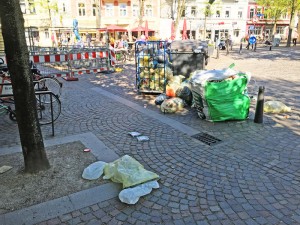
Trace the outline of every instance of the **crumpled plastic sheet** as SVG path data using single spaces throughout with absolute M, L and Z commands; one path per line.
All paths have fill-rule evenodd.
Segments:
M 159 185 L 157 181 L 149 181 L 151 182 L 144 183 L 132 188 L 127 188 L 123 190 L 119 193 L 119 198 L 121 202 L 128 204 L 134 204 L 138 202 L 139 198 L 150 193 L 154 187 L 155 189 L 159 188 Z
M 268 101 L 264 103 L 264 112 L 267 113 L 281 113 L 290 112 L 291 110 L 291 108 L 286 106 L 285 104 L 279 101 Z
M 133 158 L 127 155 L 125 155 L 119 159 L 107 164 L 104 169 L 104 175 L 103 179 L 110 179 L 114 182 L 121 183 L 123 184 L 123 188 L 131 187 L 140 184 L 153 180 L 160 178 L 157 174 L 152 172 L 145 169 L 144 169 L 143 165 Z
M 103 173 L 104 169 L 104 168 L 107 163 L 106 163 L 102 161 L 98 161 L 91 164 L 83 170 L 82 178 L 89 180 L 94 180 L 100 178 Z

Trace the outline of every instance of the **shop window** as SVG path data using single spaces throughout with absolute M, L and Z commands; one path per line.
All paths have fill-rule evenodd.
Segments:
M 85 16 L 85 4 L 84 3 L 80 3 L 79 2 L 78 7 L 79 16 Z

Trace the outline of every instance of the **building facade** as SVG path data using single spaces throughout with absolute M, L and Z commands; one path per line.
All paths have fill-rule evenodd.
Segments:
M 205 13 L 208 6 L 208 0 L 201 0 L 187 1 L 183 11 L 182 15 L 176 15 L 176 8 L 179 1 L 171 0 L 45 0 L 41 1 L 33 0 L 20 0 L 20 4 L 23 14 L 25 22 L 27 43 L 30 45 L 49 46 L 53 45 L 53 33 L 54 33 L 56 45 L 60 42 L 63 37 L 74 40 L 73 27 L 74 18 L 78 22 L 79 34 L 84 39 L 86 32 L 90 33 L 94 41 L 101 40 L 102 35 L 99 31 L 99 28 L 104 28 L 110 25 L 115 25 L 127 29 L 130 40 L 133 41 L 133 36 L 137 37 L 138 33 L 130 31 L 140 25 L 144 26 L 147 20 L 149 29 L 153 30 L 152 35 L 163 39 L 170 38 L 171 34 L 171 25 L 173 18 L 180 17 L 176 33 L 176 38 L 181 39 L 184 18 L 186 20 L 188 37 L 192 39 L 203 39 L 214 41 L 219 38 L 230 36 L 234 42 L 239 42 L 241 38 L 247 34 L 252 33 L 262 37 L 267 33 L 273 33 L 274 21 L 264 15 L 264 8 L 257 5 L 256 0 L 216 0 L 210 7 L 210 13 Z M 286 40 L 289 22 L 289 15 L 283 15 L 277 22 L 277 26 L 276 31 L 281 34 L 282 38 Z M 110 34 L 120 38 L 120 32 L 114 32 Z M 0 47 L 2 42 L 0 36 Z

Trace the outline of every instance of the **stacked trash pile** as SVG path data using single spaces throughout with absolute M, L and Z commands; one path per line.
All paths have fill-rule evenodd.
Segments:
M 228 69 L 220 70 L 198 71 L 193 72 L 190 80 L 191 84 L 191 88 L 193 95 L 193 101 L 198 113 L 199 117 L 211 121 L 240 120 L 245 120 L 248 116 L 250 105 L 250 99 L 247 93 L 247 84 L 250 79 L 250 74 L 239 72 L 229 68 Z
M 156 104 L 161 104 L 161 111 L 165 113 L 173 113 L 182 109 L 186 105 L 191 105 L 196 108 L 198 114 L 201 119 L 205 119 L 211 121 L 240 120 L 245 120 L 248 116 L 250 105 L 250 99 L 247 93 L 247 85 L 251 77 L 249 74 L 241 72 L 228 68 L 229 69 L 217 70 L 197 70 L 191 73 L 190 79 L 183 80 L 185 76 L 174 76 L 167 86 L 165 95 L 161 95 L 156 98 Z

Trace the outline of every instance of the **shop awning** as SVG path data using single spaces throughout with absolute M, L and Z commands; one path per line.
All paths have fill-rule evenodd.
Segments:
M 145 32 L 145 27 L 139 26 L 137 27 L 132 29 L 131 32 Z M 148 28 L 148 32 L 154 32 L 154 30 Z
M 114 25 L 110 25 L 105 28 L 100 28 L 99 31 L 103 31 L 116 32 L 125 32 L 129 31 L 125 28 L 120 26 Z

